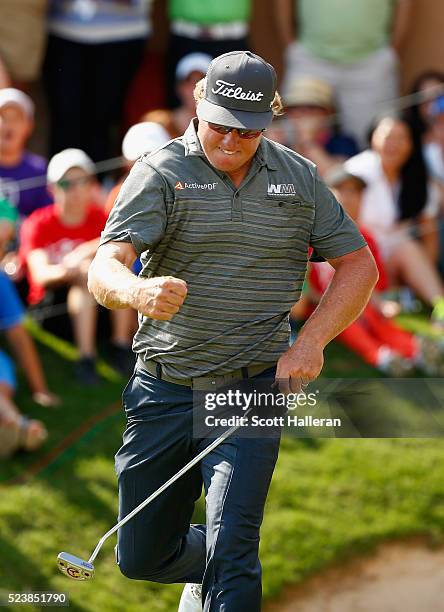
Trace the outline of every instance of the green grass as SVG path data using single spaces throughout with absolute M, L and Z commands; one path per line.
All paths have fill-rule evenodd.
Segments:
M 63 406 L 57 409 L 40 409 L 31 405 L 24 390 L 19 393 L 18 402 L 27 413 L 44 418 L 51 433 L 50 439 L 38 454 L 17 456 L 14 460 L 0 464 L 0 589 L 8 591 L 68 591 L 72 610 L 97 612 L 120 611 L 137 612 L 176 611 L 181 585 L 160 585 L 126 580 L 114 564 L 113 538 L 106 542 L 96 562 L 96 576 L 92 582 L 78 583 L 68 580 L 57 571 L 55 560 L 58 552 L 64 549 L 87 559 L 100 537 L 115 523 L 117 512 L 116 484 L 113 466 L 113 456 L 119 445 L 125 422 L 117 404 L 124 382 L 105 364 L 101 364 L 105 381 L 95 389 L 83 389 L 72 378 L 72 349 L 35 330 L 51 387 L 63 396 Z M 439 544 L 444 537 L 443 444 L 441 440 L 302 439 L 284 438 L 267 505 L 261 539 L 261 555 L 265 598 L 275 597 L 286 583 L 294 583 L 334 562 L 370 550 L 383 540 L 424 533 Z M 339 346 L 333 345 L 327 351 L 326 376 L 373 376 L 374 372 Z M 204 507 L 201 501 L 196 510 L 196 520 L 203 520 Z M 76 430 L 79 435 L 67 445 L 66 436 Z M 93 424 L 82 434 L 79 426 L 88 421 Z M 36 472 L 23 483 L 17 483 L 30 470 Z M 14 610 L 32 610 L 31 606 L 14 606 Z M 103 418 L 94 423 L 91 419 L 101 414 Z M 41 461 L 54 451 L 51 461 Z

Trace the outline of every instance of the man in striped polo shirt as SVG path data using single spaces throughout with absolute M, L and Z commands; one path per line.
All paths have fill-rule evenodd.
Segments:
M 281 109 L 274 68 L 251 52 L 232 52 L 213 59 L 203 83 L 196 85 L 197 114 L 184 135 L 138 161 L 125 181 L 102 236 L 101 244 L 90 270 L 89 288 L 100 303 L 109 308 L 135 308 L 139 313 L 139 327 L 132 345 L 139 359 L 122 398 L 128 421 L 121 448 L 116 455 L 121 519 L 208 444 L 209 439 L 193 437 L 193 389 L 232 378 L 275 376 L 282 392 L 296 392 L 319 375 L 323 365 L 323 347 L 357 317 L 367 302 L 377 277 L 376 266 L 361 235 L 319 177 L 313 164 L 292 151 L 263 137 L 263 132 Z M 259 612 L 261 603 L 261 569 L 258 557 L 259 532 L 268 489 L 278 453 L 279 438 L 233 436 L 224 442 L 118 531 L 117 560 L 122 573 L 130 578 L 161 582 L 186 582 L 179 611 Z M 290 308 L 299 298 L 306 271 L 310 245 L 337 270 L 332 283 L 292 347 L 288 348 Z M 194 505 L 204 484 L 207 525 L 190 525 Z M 130 268 L 138 255 L 144 265 L 138 278 L 133 275 Z

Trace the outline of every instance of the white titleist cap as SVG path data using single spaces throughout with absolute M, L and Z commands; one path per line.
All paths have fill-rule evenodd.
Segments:
M 213 58 L 209 55 L 204 53 L 197 52 L 191 53 L 185 56 L 178 62 L 175 75 L 177 80 L 184 80 L 193 72 L 198 72 L 206 75 L 209 66 Z
M 55 183 L 62 179 L 66 172 L 72 168 L 76 167 L 82 169 L 90 175 L 94 175 L 96 170 L 93 162 L 89 156 L 82 150 L 74 148 L 68 148 L 58 153 L 52 157 L 48 165 L 47 174 L 47 179 L 49 183 Z
M 32 119 L 34 115 L 34 104 L 31 98 L 26 94 L 20 90 L 13 88 L 2 88 L 0 91 L 0 108 L 9 104 L 14 104 L 20 107 L 25 113 L 28 117 Z
M 171 139 L 169 134 L 164 127 L 157 123 L 153 122 L 142 122 L 132 126 L 128 131 L 125 136 L 122 143 L 122 152 L 124 157 L 129 161 L 136 161 L 143 153 L 148 153 L 160 147 Z

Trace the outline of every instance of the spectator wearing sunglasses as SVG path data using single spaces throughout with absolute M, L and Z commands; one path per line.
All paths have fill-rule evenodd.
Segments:
M 97 311 L 97 304 L 89 293 L 86 284 L 88 266 L 94 256 L 106 218 L 104 211 L 93 203 L 95 167 L 91 159 L 80 149 L 67 149 L 53 156 L 48 166 L 47 181 L 55 203 L 34 212 L 21 226 L 21 237 L 20 258 L 26 263 L 29 286 L 28 300 L 31 306 L 46 305 L 45 296 L 47 290 L 61 290 L 66 297 L 67 309 L 73 325 L 74 337 L 80 353 L 80 360 L 77 365 L 77 374 L 82 383 L 96 383 L 95 362 L 95 338 Z
M 100 304 L 112 309 L 135 308 L 139 313 L 139 326 L 133 345 L 138 361 L 123 398 L 129 424 L 116 457 L 121 519 L 159 485 L 206 447 L 209 441 L 193 435 L 193 388 L 215 391 L 226 383 L 259 376 L 276 380 L 283 392 L 297 392 L 321 373 L 324 346 L 359 314 L 370 295 L 377 276 L 374 261 L 360 233 L 319 177 L 313 164 L 296 153 L 264 137 L 274 115 L 283 111 L 273 67 L 254 53 L 239 51 L 223 54 L 212 61 L 204 79 L 196 85 L 197 114 L 183 135 L 135 162 L 111 212 L 89 274 L 89 287 Z M 268 489 L 278 454 L 279 432 L 277 436 L 229 436 L 153 504 L 119 530 L 117 550 L 118 565 L 126 577 L 164 583 L 186 582 L 178 611 L 220 610 L 258 612 L 261 608 L 261 570 L 258 554 L 259 533 Z M 337 270 L 321 304 L 307 322 L 290 349 L 288 319 L 291 308 L 301 295 L 310 245 Z M 207 524 L 191 525 L 193 509 L 205 485 Z M 143 263 L 137 278 L 130 269 L 139 255 Z

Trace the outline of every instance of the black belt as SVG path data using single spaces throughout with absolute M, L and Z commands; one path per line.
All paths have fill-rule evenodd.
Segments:
M 227 374 L 219 375 L 210 375 L 184 379 L 172 377 L 163 372 L 161 364 L 151 360 L 145 361 L 139 356 L 137 360 L 137 365 L 141 367 L 152 375 L 161 380 L 175 384 L 187 386 L 195 390 L 201 390 L 203 391 L 210 390 L 247 378 L 251 378 L 258 375 L 268 369 L 275 366 L 275 363 L 260 364 L 241 368 Z

